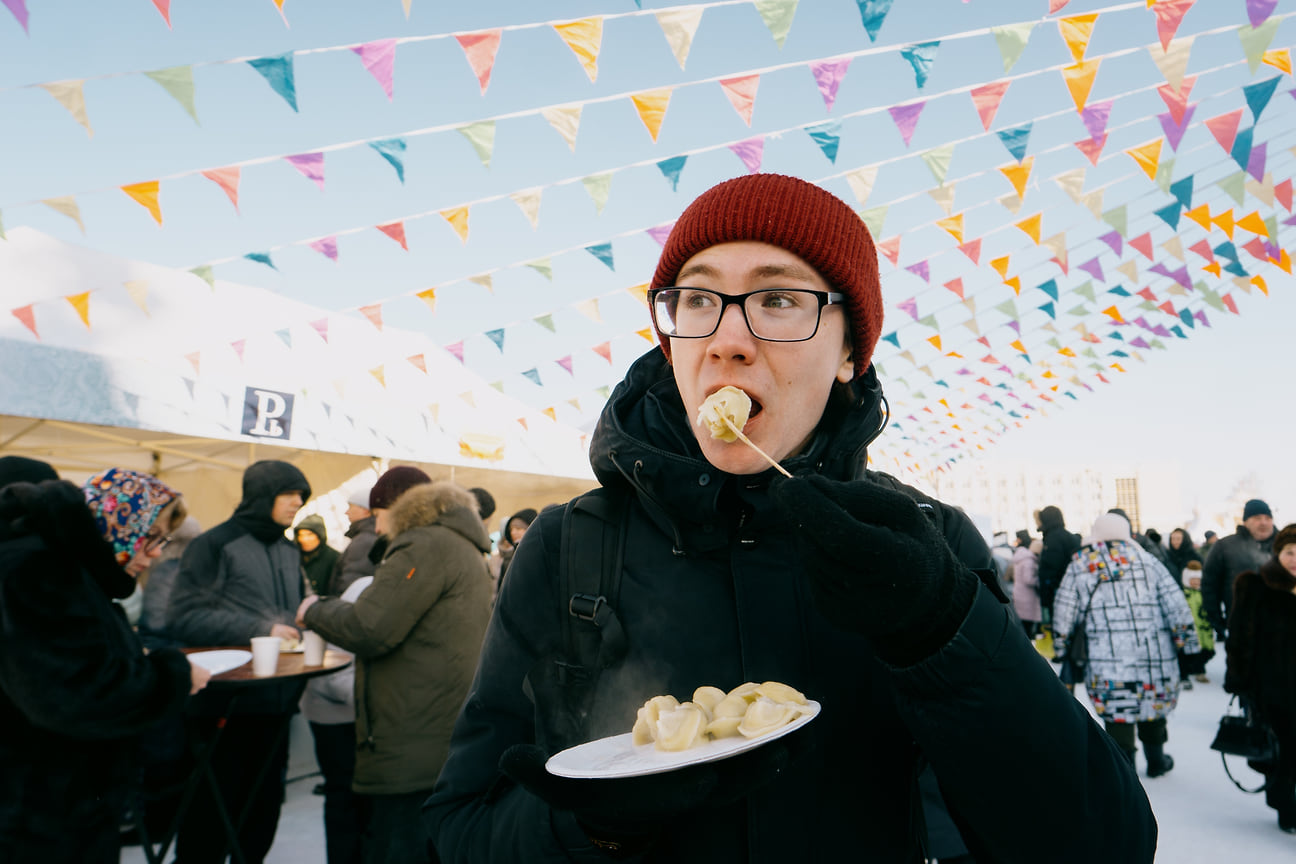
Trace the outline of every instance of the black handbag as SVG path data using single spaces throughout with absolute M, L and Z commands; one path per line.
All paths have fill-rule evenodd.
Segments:
M 1255 793 L 1263 791 L 1267 783 L 1255 789 L 1247 789 L 1235 779 L 1229 769 L 1226 757 L 1230 755 L 1243 757 L 1256 768 L 1277 764 L 1278 757 L 1278 738 L 1270 727 L 1255 717 L 1254 713 L 1244 706 L 1243 714 L 1226 714 L 1221 718 L 1218 730 L 1210 747 L 1220 753 L 1227 776 L 1242 792 Z M 1236 697 L 1229 702 L 1231 708 Z
M 1087 629 L 1087 622 L 1094 594 L 1101 583 L 1100 579 L 1091 591 L 1084 611 L 1075 623 L 1067 639 L 1065 650 L 1059 671 L 1059 678 L 1066 686 L 1081 683 L 1086 679 L 1089 660 Z

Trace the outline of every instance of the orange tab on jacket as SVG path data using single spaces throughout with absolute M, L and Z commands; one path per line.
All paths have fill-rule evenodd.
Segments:
M 406 580 L 411 579 L 415 572 L 415 568 L 411 568 L 411 569 L 407 574 L 405 578 L 408 579 Z

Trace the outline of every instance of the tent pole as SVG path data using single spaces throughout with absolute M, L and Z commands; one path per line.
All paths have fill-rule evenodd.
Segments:
M 43 421 L 54 427 L 68 430 L 91 437 L 96 437 L 106 440 L 138 447 L 140 443 L 125 436 L 115 435 L 96 429 L 91 429 L 57 420 L 48 420 Z M 245 466 L 232 462 L 204 457 L 173 448 L 159 446 L 154 448 L 156 452 L 168 455 L 173 455 L 206 463 L 241 471 Z
M 0 442 L 0 450 L 2 450 L 15 441 L 40 427 L 46 421 L 42 420 L 37 420 L 21 431 L 7 439 Z

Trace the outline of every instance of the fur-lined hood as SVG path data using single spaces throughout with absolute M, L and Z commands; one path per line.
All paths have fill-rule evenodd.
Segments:
M 485 527 L 477 513 L 477 500 L 470 492 L 448 480 L 414 485 L 395 501 L 390 511 L 391 535 L 393 539 L 412 529 L 433 524 L 439 524 L 458 532 L 484 552 L 490 551 L 490 543 Z

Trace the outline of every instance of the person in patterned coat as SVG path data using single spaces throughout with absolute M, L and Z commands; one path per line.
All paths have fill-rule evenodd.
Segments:
M 1090 660 L 1084 684 L 1096 712 L 1108 732 L 1134 763 L 1136 734 L 1143 745 L 1149 778 L 1169 773 L 1175 762 L 1163 749 L 1168 737 L 1166 720 L 1176 705 L 1180 682 L 1178 653 L 1195 654 L 1201 651 L 1192 614 L 1179 583 L 1157 559 L 1132 540 L 1130 523 L 1118 514 L 1108 513 L 1096 519 L 1090 537 L 1072 558 L 1057 592 L 1054 605 L 1055 649 L 1059 659 L 1065 657 L 1069 637 L 1077 621 L 1084 619 Z

